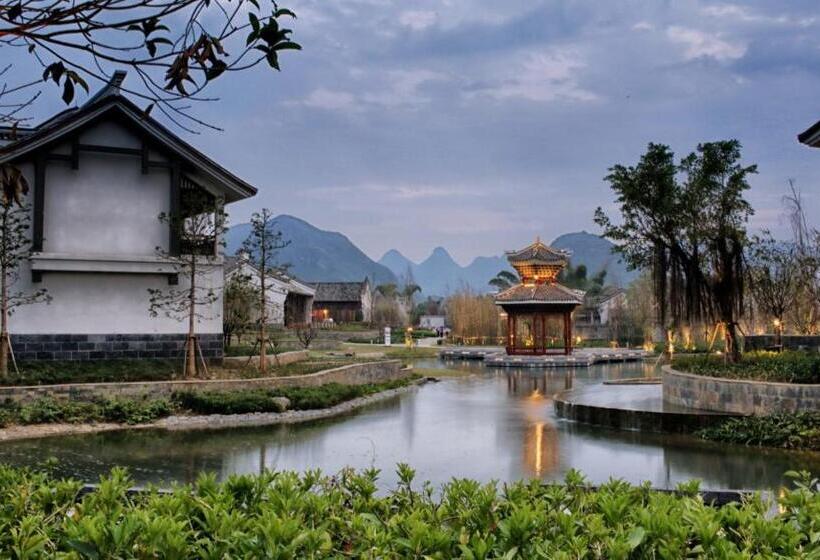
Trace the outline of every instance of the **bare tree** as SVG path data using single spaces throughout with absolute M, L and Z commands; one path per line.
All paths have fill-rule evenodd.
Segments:
M 312 323 L 306 323 L 296 327 L 296 334 L 298 339 L 305 350 L 309 349 L 310 346 L 315 338 L 318 334 L 318 330 Z
M 254 213 L 250 221 L 251 233 L 243 244 L 243 249 L 249 254 L 259 270 L 260 287 L 258 291 L 259 303 L 259 318 L 257 330 L 257 343 L 259 347 L 259 361 L 258 365 L 260 372 L 265 373 L 267 366 L 267 349 L 270 343 L 267 333 L 267 328 L 270 318 L 268 314 L 268 280 L 270 275 L 283 271 L 283 267 L 277 263 L 277 252 L 290 243 L 283 240 L 282 232 L 276 230 L 274 216 L 270 209 L 264 208 L 260 212 Z
M 796 253 L 797 263 L 797 288 L 796 303 L 791 307 L 790 320 L 798 332 L 806 334 L 814 334 L 817 330 L 820 319 L 820 231 L 809 225 L 803 204 L 801 192 L 796 186 L 793 180 L 789 180 L 789 193 L 783 197 L 784 204 L 792 231 L 792 241 Z
M 71 103 L 78 87 L 88 91 L 88 81 L 108 82 L 116 70 L 133 70 L 140 78 L 140 87 L 126 91 L 144 102 L 146 113 L 156 108 L 177 125 L 188 130 L 199 125 L 210 126 L 191 114 L 191 102 L 213 100 L 203 94 L 210 83 L 227 74 L 245 71 L 260 65 L 279 71 L 279 56 L 282 51 L 301 49 L 298 44 L 290 40 L 291 30 L 281 26 L 283 18 L 294 18 L 294 13 L 271 2 L 265 6 L 258 0 L 80 0 L 69 2 L 50 0 L 0 0 L 0 47 L 4 61 L 18 60 L 19 68 L 12 72 L 10 63 L 0 69 L 7 83 L 0 88 L 1 103 L 6 120 L 19 119 L 19 112 L 35 100 L 44 81 L 52 81 L 60 90 L 65 104 Z
M 182 190 L 180 212 L 172 214 L 161 213 L 159 220 L 170 227 L 179 241 L 179 251 L 157 247 L 157 255 L 173 265 L 177 277 L 186 280 L 184 284 L 163 289 L 149 289 L 150 300 L 149 311 L 153 318 L 161 314 L 180 321 L 187 321 L 188 329 L 185 346 L 184 374 L 189 378 L 196 376 L 199 362 L 207 375 L 207 368 L 196 334 L 197 321 L 211 317 L 201 309 L 208 308 L 219 299 L 213 286 L 203 283 L 212 272 L 219 256 L 219 248 L 225 228 L 225 218 L 222 200 L 198 188 L 190 187 Z
M 799 272 L 800 265 L 796 245 L 777 242 L 768 231 L 761 236 L 754 236 L 749 249 L 747 269 L 752 294 L 759 310 L 773 320 L 775 329 L 778 336 L 777 345 L 781 344 L 781 338 L 786 314 L 797 301 L 800 277 Z
M 31 207 L 22 203 L 23 198 L 28 191 L 27 182 L 17 169 L 3 165 L 0 169 L 0 181 L 2 185 L 0 192 L 0 377 L 8 377 L 8 362 L 11 349 L 9 326 L 9 318 L 17 307 L 40 302 L 49 302 L 51 298 L 45 289 L 36 290 L 32 292 L 12 291 L 19 278 L 21 263 L 27 261 L 31 253 L 31 238 L 29 233 L 31 214 Z

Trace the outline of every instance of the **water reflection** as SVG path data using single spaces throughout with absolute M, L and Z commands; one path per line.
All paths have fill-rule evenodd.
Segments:
M 191 481 L 203 470 L 213 471 L 224 477 L 232 473 L 254 473 L 264 469 L 297 469 L 320 468 L 330 473 L 347 466 L 381 468 L 383 485 L 395 483 L 394 464 L 407 461 L 417 469 L 419 477 L 440 484 L 455 476 L 491 480 L 513 480 L 522 478 L 559 479 L 572 467 L 581 470 L 595 483 L 617 476 L 636 483 L 646 480 L 659 487 L 672 487 L 679 481 L 700 477 L 705 488 L 775 488 L 782 483 L 782 473 L 792 468 L 820 472 L 820 454 L 789 452 L 713 445 L 687 437 L 602 430 L 555 419 L 551 395 L 566 388 L 596 384 L 605 379 L 650 375 L 652 370 L 640 363 L 557 370 L 488 370 L 479 363 L 442 364 L 433 360 L 422 367 L 457 367 L 477 374 L 433 384 L 340 418 L 299 425 L 184 433 L 140 431 L 3 443 L 0 447 L 0 461 L 35 466 L 53 455 L 61 461 L 57 471 L 92 481 L 115 465 L 127 465 L 138 482 Z

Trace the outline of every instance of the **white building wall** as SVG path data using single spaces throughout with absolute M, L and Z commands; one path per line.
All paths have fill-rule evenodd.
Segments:
M 155 247 L 168 248 L 169 229 L 158 220 L 160 212 L 168 212 L 170 203 L 170 179 L 168 170 L 154 168 L 143 176 L 139 158 L 131 155 L 98 154 L 82 151 L 80 155 L 79 170 L 73 170 L 65 162 L 49 162 L 46 170 L 43 254 L 55 253 L 70 258 L 95 256 L 104 260 L 106 256 L 126 257 L 136 262 L 156 259 Z M 112 334 L 149 333 L 166 334 L 187 332 L 187 323 L 163 316 L 152 318 L 149 314 L 149 289 L 184 289 L 188 280 L 180 275 L 178 286 L 169 286 L 167 275 L 155 273 L 130 274 L 89 272 L 43 272 L 41 282 L 33 284 L 30 267 L 27 262 L 11 291 L 31 292 L 45 287 L 52 299 L 50 304 L 27 305 L 19 308 L 11 318 L 11 331 L 16 334 Z M 201 311 L 206 317 L 197 321 L 200 333 L 222 333 L 222 292 L 223 274 L 221 260 L 217 265 L 208 265 L 205 277 L 196 279 L 201 285 L 212 287 L 219 296 L 218 302 Z M 140 141 L 120 126 L 112 123 L 103 123 L 80 137 L 80 143 L 139 148 Z M 34 180 L 32 164 L 22 166 L 33 192 Z M 68 154 L 68 146 L 56 150 Z

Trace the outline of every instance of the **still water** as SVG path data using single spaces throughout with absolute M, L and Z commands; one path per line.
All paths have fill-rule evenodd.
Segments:
M 559 479 L 571 468 L 580 469 L 594 483 L 617 477 L 636 483 L 647 480 L 659 488 L 674 487 L 678 481 L 700 478 L 707 489 L 775 489 L 782 484 L 784 471 L 803 468 L 820 474 L 820 454 L 779 451 L 711 444 L 687 437 L 606 430 L 556 419 L 549 396 L 568 387 L 596 384 L 605 379 L 651 375 L 651 366 L 640 364 L 609 364 L 586 368 L 539 371 L 485 368 L 480 362 L 443 363 L 433 360 L 416 362 L 418 367 L 463 369 L 474 374 L 444 380 L 338 418 L 305 424 L 198 432 L 139 431 L 41 439 L 0 444 L 0 462 L 36 466 L 52 456 L 58 459 L 57 473 L 93 481 L 116 465 L 128 466 L 137 483 L 191 481 L 203 470 L 216 472 L 221 478 L 232 473 L 252 473 L 263 469 L 314 469 L 333 473 L 346 466 L 381 468 L 383 485 L 395 483 L 394 469 L 397 462 L 407 462 L 417 469 L 419 478 L 439 484 L 457 476 L 485 480 L 513 480 L 522 478 Z

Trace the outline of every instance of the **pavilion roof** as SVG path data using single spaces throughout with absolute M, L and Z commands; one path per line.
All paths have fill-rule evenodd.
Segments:
M 538 239 L 534 243 L 520 250 L 514 251 L 509 251 L 506 253 L 508 261 L 514 265 L 517 263 L 535 263 L 551 265 L 564 265 L 568 262 L 570 254 L 566 251 L 556 249 L 545 244 Z
M 583 292 L 569 288 L 558 283 L 553 282 L 540 284 L 520 284 L 512 287 L 496 295 L 495 304 L 547 304 L 580 305 L 583 301 Z

